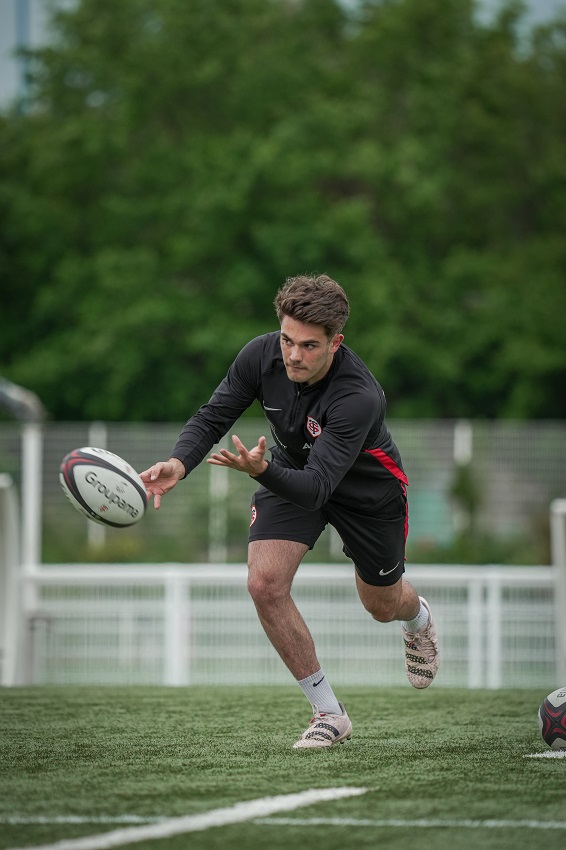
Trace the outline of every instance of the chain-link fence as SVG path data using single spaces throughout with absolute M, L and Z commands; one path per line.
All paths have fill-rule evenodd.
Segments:
M 392 420 L 388 424 L 401 451 L 409 482 L 410 525 L 408 559 L 419 562 L 470 562 L 549 563 L 548 507 L 552 499 L 566 496 L 566 422 L 479 421 L 475 422 Z M 250 500 L 256 485 L 250 477 L 204 463 L 165 498 L 159 513 L 150 506 L 143 521 L 128 529 L 103 529 L 80 516 L 68 503 L 58 481 L 59 464 L 66 453 L 85 444 L 103 446 L 126 458 L 139 472 L 169 455 L 183 424 L 87 423 L 47 423 L 43 429 L 43 457 L 41 473 L 41 558 L 47 562 L 113 561 L 134 562 L 245 562 Z M 22 483 L 22 430 L 17 423 L 0 423 L 0 472 L 9 473 L 19 487 Z M 344 561 L 336 535 L 327 530 L 308 559 L 319 562 Z M 268 431 L 265 421 L 243 418 L 233 429 L 248 446 Z

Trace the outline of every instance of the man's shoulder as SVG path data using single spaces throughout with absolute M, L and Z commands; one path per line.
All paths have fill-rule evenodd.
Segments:
M 385 409 L 386 405 L 385 392 L 367 365 L 353 350 L 346 346 L 340 346 L 341 355 L 337 363 L 337 367 L 332 382 L 332 401 L 340 407 L 355 408 L 360 415 L 371 416 Z
M 276 331 L 263 334 L 255 337 L 248 341 L 241 349 L 240 354 L 252 356 L 253 355 L 261 355 L 265 352 L 271 352 L 279 349 L 279 332 Z
M 342 344 L 339 350 L 340 356 L 337 362 L 337 371 L 341 376 L 350 379 L 359 379 L 361 384 L 378 385 L 377 380 L 367 365 L 358 354 L 346 345 Z
M 271 370 L 281 359 L 281 352 L 279 340 L 281 334 L 277 331 L 268 333 L 255 337 L 246 343 L 240 351 L 236 359 L 235 367 L 257 370 L 260 375 Z

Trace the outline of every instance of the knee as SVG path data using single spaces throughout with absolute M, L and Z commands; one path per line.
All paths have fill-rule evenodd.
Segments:
M 375 593 L 369 594 L 359 595 L 365 609 L 372 617 L 380 623 L 389 623 L 393 620 L 397 620 L 397 601 L 395 598 L 385 599 Z
M 259 570 L 250 570 L 248 577 L 248 591 L 257 607 L 264 608 L 276 604 L 279 600 L 288 595 L 288 590 L 280 585 L 281 584 L 271 576 Z
M 396 606 L 386 602 L 374 601 L 370 604 L 364 604 L 364 606 L 371 615 L 374 620 L 383 623 L 391 622 L 397 619 L 397 611 Z
M 399 619 L 399 612 L 401 603 L 403 598 L 404 586 L 401 580 L 390 586 L 378 586 L 366 584 L 356 575 L 357 588 L 359 597 L 364 607 L 375 621 L 386 623 Z

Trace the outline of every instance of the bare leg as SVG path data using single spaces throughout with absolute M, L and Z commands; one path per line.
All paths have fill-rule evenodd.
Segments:
M 267 636 L 285 664 L 296 679 L 301 680 L 311 675 L 320 669 L 312 636 L 291 597 L 291 585 L 296 572 L 308 548 L 306 545 L 292 541 L 280 540 L 251 541 L 248 551 L 248 565 L 249 569 L 248 588 L 255 605 L 261 623 Z
M 385 623 L 394 620 L 404 620 L 403 635 L 405 647 L 405 668 L 410 684 L 417 689 L 426 688 L 432 683 L 437 673 L 439 656 L 437 634 L 428 603 L 424 600 L 420 600 L 415 590 L 410 583 L 402 578 L 392 587 L 377 587 L 366 584 L 356 575 L 358 593 L 364 606 L 375 619 Z M 423 619 L 426 615 L 427 621 L 414 628 L 410 627 L 410 622 L 416 619 L 420 610 Z
M 402 578 L 394 585 L 382 587 L 366 584 L 356 573 L 356 583 L 359 597 L 365 609 L 371 614 L 373 618 L 381 622 L 389 622 L 395 620 L 409 621 L 417 616 L 420 606 L 419 598 L 413 586 L 407 581 Z

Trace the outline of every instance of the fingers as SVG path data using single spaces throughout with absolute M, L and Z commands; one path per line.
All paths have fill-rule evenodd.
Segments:
M 150 471 L 150 481 L 154 481 L 158 479 L 162 474 L 166 472 L 166 467 L 168 467 L 168 464 L 164 462 L 158 462 L 151 467 L 149 471 Z
M 237 435 L 232 435 L 232 441 L 239 454 L 235 454 L 225 449 L 221 449 L 207 458 L 207 463 L 242 472 L 255 477 L 264 472 L 267 465 L 264 458 L 267 448 L 267 444 L 265 436 L 260 437 L 256 446 L 249 451 Z
M 233 435 L 232 440 L 239 454 L 235 454 L 225 449 L 220 449 L 218 453 L 214 453 L 207 459 L 207 463 L 237 470 L 244 471 L 248 460 L 248 452 L 246 448 L 236 435 Z
M 153 498 L 155 510 L 160 508 L 162 496 L 170 490 L 177 484 L 179 479 L 175 474 L 175 470 L 170 462 L 158 462 L 140 474 L 140 477 L 145 485 L 148 502 Z
M 256 449 L 263 455 L 267 449 L 267 444 L 265 436 L 260 437 L 256 448 L 248 451 L 237 435 L 233 435 L 232 440 L 241 457 L 247 460 L 252 453 L 258 454 L 257 453 Z
M 222 454 L 213 453 L 207 460 L 208 463 L 212 463 L 218 465 L 224 465 L 226 461 Z
M 246 448 L 242 442 L 237 435 L 232 435 L 232 441 L 237 449 L 240 456 L 246 456 L 248 453 Z
M 237 469 L 241 466 L 242 461 L 240 456 L 232 454 L 226 450 L 221 450 L 219 454 L 213 453 L 207 460 L 207 464 L 216 465 Z
M 161 494 L 150 488 L 146 486 L 146 493 L 148 505 L 153 497 L 154 507 L 156 510 L 159 509 L 161 502 Z
M 158 462 L 144 471 L 140 473 L 140 477 L 144 483 L 149 483 L 156 480 L 160 475 L 162 470 L 165 465 L 163 462 Z

